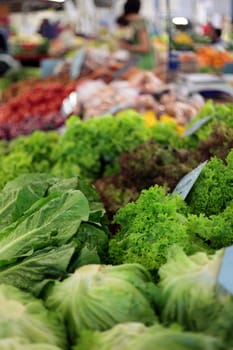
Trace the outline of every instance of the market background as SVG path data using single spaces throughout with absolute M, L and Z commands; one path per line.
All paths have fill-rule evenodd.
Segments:
M 122 13 L 125 0 L 0 0 L 0 277 L 0 350 L 233 350 L 233 279 L 232 275 L 233 263 L 233 0 L 142 0 L 141 14 L 146 21 L 150 48 L 155 58 L 154 67 L 146 70 L 140 66 L 138 56 L 123 48 L 123 43 L 130 43 L 132 32 L 129 27 L 117 25 L 117 19 Z M 212 29 L 220 30 L 222 36 L 215 41 L 211 36 Z

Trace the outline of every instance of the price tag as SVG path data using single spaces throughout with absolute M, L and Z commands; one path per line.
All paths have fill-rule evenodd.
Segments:
M 229 247 L 224 250 L 224 255 L 220 271 L 218 278 L 218 282 L 221 287 L 225 290 L 233 295 L 233 280 L 232 276 L 233 266 L 233 246 Z
M 196 133 L 201 127 L 209 122 L 212 118 L 212 116 L 208 116 L 199 120 L 195 123 L 188 129 L 184 132 L 183 137 L 191 136 L 192 135 Z
M 184 176 L 177 185 L 173 192 L 173 194 L 176 193 L 180 194 L 183 199 L 185 200 L 195 183 L 200 175 L 202 171 L 206 165 L 208 161 L 206 161 L 202 163 L 196 168 L 191 172 Z
M 41 73 L 41 78 L 44 78 L 48 76 L 53 75 L 54 72 L 56 67 L 58 66 L 58 64 L 62 63 L 63 60 L 59 59 L 45 59 L 40 62 Z
M 70 77 L 73 79 L 77 79 L 79 76 L 81 72 L 82 67 L 85 59 L 86 54 L 86 50 L 84 49 L 80 49 L 76 54 L 73 59 L 72 62 L 70 72 Z

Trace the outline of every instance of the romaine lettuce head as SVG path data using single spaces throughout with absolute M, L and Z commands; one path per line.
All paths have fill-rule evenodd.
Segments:
M 19 337 L 24 339 L 28 343 L 42 343 L 49 344 L 64 348 L 66 344 L 65 330 L 63 325 L 55 315 L 47 310 L 39 299 L 36 299 L 32 296 L 14 287 L 1 284 L 0 287 L 0 339 Z
M 176 328 L 165 328 L 157 324 L 149 328 L 140 323 L 126 323 L 124 324 L 119 324 L 107 331 L 103 332 L 83 332 L 81 336 L 78 340 L 77 344 L 74 350 L 120 350 L 166 350 L 218 350 L 223 349 L 219 340 L 213 337 L 198 333 L 184 332 L 180 329 Z
M 147 290 L 150 286 L 151 282 L 150 276 L 146 270 L 139 264 L 126 264 L 121 266 L 95 265 L 87 265 L 80 268 L 73 274 L 62 282 L 57 281 L 53 287 L 49 292 L 47 299 L 47 306 L 61 315 L 67 325 L 67 329 L 71 339 L 75 340 L 78 335 L 81 331 L 86 329 L 95 330 L 106 330 L 118 323 L 129 322 L 142 322 L 146 324 L 150 324 L 156 321 L 156 317 L 149 300 L 151 298 L 147 294 Z
M 160 279 L 160 284 L 162 296 L 161 300 L 162 304 L 162 318 L 165 324 L 176 322 L 182 324 L 185 329 L 199 331 L 205 330 L 207 326 L 215 321 L 222 307 L 220 301 L 224 296 L 217 295 L 216 283 L 222 260 L 223 254 L 223 250 L 217 251 L 214 255 L 209 256 L 205 253 L 197 253 L 191 256 L 186 255 L 180 247 L 173 247 L 171 251 L 166 264 L 161 267 L 159 271 Z
M 18 338 L 6 338 L 4 339 L 0 339 L 0 349 L 3 350 L 61 350 L 61 349 L 55 346 L 48 344 L 41 344 L 43 343 L 35 344 L 29 344 L 25 343 L 24 339 Z

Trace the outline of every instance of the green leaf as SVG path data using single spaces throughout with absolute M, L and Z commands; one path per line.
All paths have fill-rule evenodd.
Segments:
M 75 191 L 69 191 L 63 194 L 52 194 L 38 203 L 35 204 L 29 211 L 25 213 L 26 217 L 21 222 L 19 221 L 18 225 L 14 224 L 4 229 L 0 234 L 0 266 L 7 265 L 19 258 L 31 255 L 37 249 L 41 249 L 48 246 L 55 245 L 62 245 L 67 243 L 76 233 L 82 221 L 87 221 L 89 216 L 89 207 L 87 199 L 79 190 Z
M 10 285 L 12 285 L 21 289 L 32 293 L 37 296 L 40 294 L 44 286 L 50 281 L 59 278 L 64 277 L 67 271 L 68 266 L 75 249 L 71 244 L 57 248 L 53 248 L 49 247 L 42 250 L 38 251 L 30 257 L 26 258 L 22 261 L 14 265 L 3 268 L 0 271 L 0 283 L 4 283 Z
M 46 175 L 38 174 L 31 174 L 29 175 L 23 175 L 12 181 L 8 182 L 0 194 L 0 229 L 1 229 L 12 222 L 16 220 L 35 202 L 41 197 L 43 197 L 47 190 L 49 186 L 49 182 Z

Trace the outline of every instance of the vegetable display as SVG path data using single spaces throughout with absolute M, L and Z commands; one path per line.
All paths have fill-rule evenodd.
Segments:
M 60 112 L 61 106 L 63 101 L 75 87 L 75 83 L 65 86 L 57 82 L 44 83 L 40 82 L 29 87 L 20 94 L 10 100 L 6 103 L 0 106 L 0 123 L 1 121 L 0 136 L 1 139 L 11 139 L 19 135 L 30 133 L 36 129 L 49 130 L 59 128 L 64 122 L 64 118 Z
M 176 130 L 176 124 L 168 124 L 163 121 L 157 123 L 152 127 L 148 127 L 144 119 L 137 113 L 133 111 L 122 112 L 118 117 L 108 116 L 92 119 L 85 122 L 76 117 L 69 119 L 64 134 L 59 136 L 56 132 L 45 132 L 36 131 L 30 136 L 19 137 L 8 144 L 1 142 L 0 147 L 1 158 L 0 167 L 0 188 L 20 174 L 40 172 L 67 177 L 81 175 L 93 181 L 108 175 L 117 173 L 120 169 L 118 158 L 124 152 L 128 152 L 145 142 L 151 140 L 166 145 L 168 144 L 176 148 L 187 149 L 192 148 L 196 149 L 203 144 L 203 148 L 199 152 L 205 160 L 214 155 L 224 158 L 231 147 L 232 114 L 231 106 L 224 106 L 214 107 L 208 104 L 203 108 L 203 113 L 216 112 L 219 119 L 204 126 L 196 134 L 183 139 Z
M 76 117 L 69 118 L 64 134 L 59 135 L 55 132 L 36 132 L 29 136 L 20 137 L 9 143 L 5 141 L 0 142 L 0 346 L 2 350 L 133 350 L 186 350 L 233 350 L 232 323 L 232 294 L 218 278 L 228 251 L 224 249 L 233 244 L 232 186 L 233 182 L 232 117 L 232 105 L 215 106 L 208 102 L 196 120 L 211 112 L 211 120 L 191 136 L 182 137 L 177 130 L 177 125 L 166 123 L 164 117 L 153 124 L 134 111 L 125 111 L 114 117 L 110 115 L 83 121 Z M 182 176 L 190 172 L 204 160 L 209 160 L 184 201 L 179 194 L 171 193 Z

